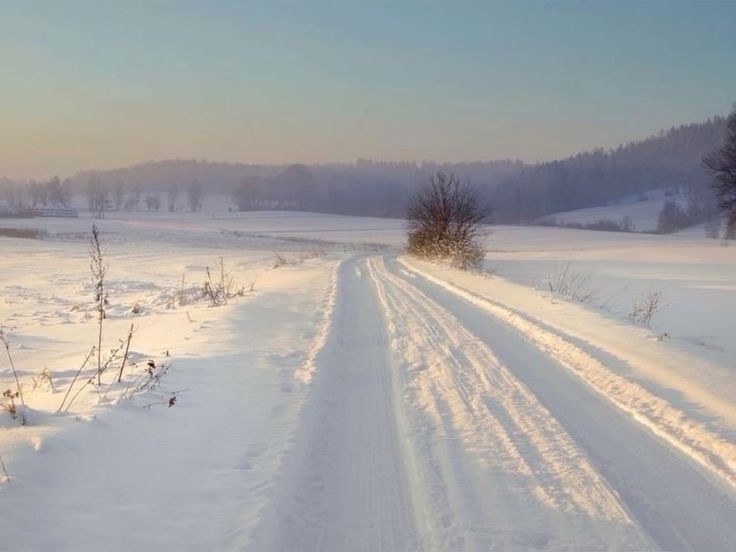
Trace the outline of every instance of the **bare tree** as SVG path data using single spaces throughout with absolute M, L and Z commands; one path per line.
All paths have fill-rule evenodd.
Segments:
M 482 262 L 485 252 L 481 241 L 486 232 L 482 223 L 488 219 L 491 212 L 489 208 L 483 206 L 476 190 L 468 183 L 461 183 L 456 175 L 439 172 L 431 176 L 430 181 L 416 192 L 409 205 L 407 216 L 409 226 L 408 243 L 408 252 L 419 257 L 435 259 L 449 259 L 458 267 L 465 269 L 477 266 Z
M 46 183 L 46 194 L 47 202 L 53 206 L 62 207 L 68 206 L 70 202 L 70 187 L 66 180 L 63 184 L 58 177 L 55 177 Z
M 703 162 L 712 174 L 714 181 L 713 185 L 720 210 L 726 215 L 726 238 L 736 239 L 736 108 L 728 117 L 726 123 L 726 135 L 724 143 L 721 148 L 704 158 Z
M 32 207 L 36 207 L 39 205 L 46 205 L 46 190 L 43 185 L 37 182 L 32 181 L 29 187 L 29 191 L 31 202 Z
M 113 198 L 115 210 L 118 211 L 122 210 L 124 203 L 124 185 L 121 180 L 117 180 L 114 186 L 113 193 Z
M 108 191 L 104 182 L 97 176 L 92 176 L 88 183 L 88 188 L 87 192 L 89 208 L 95 218 L 104 218 L 107 207 L 108 199 Z
M 180 190 L 178 184 L 172 184 L 168 189 L 167 193 L 168 203 L 168 212 L 175 212 L 177 207 L 178 199 Z
M 678 203 L 674 200 L 667 200 L 664 205 L 658 216 L 657 233 L 669 234 L 680 230 L 687 227 L 689 223 L 689 219 L 686 211 L 682 209 Z
M 140 205 L 141 195 L 140 184 L 136 183 L 131 191 L 129 191 L 127 198 L 125 202 L 124 207 L 126 211 L 137 211 Z
M 187 189 L 187 198 L 190 211 L 195 212 L 202 208 L 202 202 L 204 194 L 202 184 L 198 180 L 194 179 L 190 183 Z
M 152 211 L 153 210 L 158 212 L 161 207 L 161 198 L 159 194 L 149 194 L 145 197 L 144 202 L 148 211 Z

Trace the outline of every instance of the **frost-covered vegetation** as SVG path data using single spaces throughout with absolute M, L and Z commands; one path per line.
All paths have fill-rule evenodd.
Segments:
M 487 230 L 483 223 L 489 220 L 490 210 L 482 205 L 481 200 L 476 190 L 468 183 L 461 183 L 457 176 L 440 172 L 431 177 L 428 183 L 418 190 L 410 202 L 407 214 L 408 227 L 407 248 L 408 253 L 417 257 L 432 260 L 449 260 L 454 266 L 464 269 L 480 267 L 485 253 L 482 239 Z

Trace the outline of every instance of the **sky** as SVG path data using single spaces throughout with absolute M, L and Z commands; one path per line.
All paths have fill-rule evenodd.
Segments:
M 290 2 L 115 0 L 0 0 L 0 175 L 18 178 L 66 177 L 81 169 L 118 167 L 148 160 L 180 158 L 254 163 L 349 162 L 357 159 L 462 161 L 510 158 L 532 161 L 558 158 L 594 147 L 613 147 L 675 125 L 727 114 L 736 100 L 736 2 L 422 2 L 394 1 Z

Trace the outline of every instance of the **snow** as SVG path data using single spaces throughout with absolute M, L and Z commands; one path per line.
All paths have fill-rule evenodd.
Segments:
M 540 229 L 522 228 L 502 228 L 489 236 L 485 266 L 506 280 L 533 288 L 540 292 L 547 291 L 547 276 L 557 268 L 568 264 L 572 270 L 587 278 L 586 288 L 594 294 L 587 307 L 619 324 L 626 323 L 635 298 L 653 291 L 660 291 L 664 300 L 661 310 L 653 319 L 648 336 L 653 337 L 667 333 L 666 340 L 670 347 L 689 352 L 703 362 L 715 364 L 730 375 L 735 370 L 732 360 L 736 354 L 729 317 L 736 311 L 736 248 L 725 246 L 720 241 L 707 239 L 696 233 L 669 235 L 637 235 L 555 228 Z M 688 377 L 703 379 L 694 371 Z M 714 382 L 714 388 L 720 387 L 725 381 Z
M 0 239 L 0 316 L 23 387 L 28 425 L 23 426 L 0 411 L 0 453 L 10 478 L 0 473 L 0 528 L 6 549 L 81 550 L 242 549 L 253 550 L 728 549 L 736 542 L 736 386 L 731 316 L 736 310 L 736 250 L 691 232 L 670 236 L 619 234 L 557 228 L 497 227 L 487 239 L 486 267 L 495 273 L 466 273 L 402 256 L 404 221 L 286 212 L 231 213 L 215 202 L 203 213 L 110 213 L 106 219 L 0 219 L 0 227 L 46 229 L 47 240 Z M 110 303 L 103 333 L 103 350 L 117 346 L 135 324 L 129 365 L 121 385 L 86 387 L 67 414 L 56 411 L 79 365 L 96 340 L 97 323 L 86 249 L 91 222 L 99 224 L 107 257 Z M 212 306 L 195 291 L 220 257 L 247 291 L 222 306 Z M 585 303 L 549 293 L 545 276 L 563 264 L 583 276 L 592 298 Z M 120 392 L 149 362 L 172 363 L 159 388 L 124 400 Z M 626 319 L 633 300 L 643 292 L 661 291 L 665 304 L 647 328 Z M 1 389 L 14 389 L 14 376 L 4 356 L 0 360 Z M 48 367 L 54 388 L 32 380 Z M 274 268 L 275 250 L 288 262 Z M 175 391 L 176 404 L 164 404 Z
M 583 325 L 603 332 L 593 342 L 588 332 L 566 327 L 565 323 L 547 322 L 544 313 L 549 311 L 543 301 L 526 294 L 526 305 L 509 308 L 505 299 L 513 295 L 513 290 L 503 282 L 495 282 L 490 286 L 485 280 L 465 274 L 455 276 L 466 285 L 459 286 L 433 275 L 430 267 L 425 267 L 424 275 L 432 281 L 485 310 L 508 325 L 523 333 L 530 342 L 573 372 L 602 395 L 674 446 L 691 456 L 731 484 L 736 484 L 736 445 L 727 441 L 727 434 L 734 421 L 734 405 L 718 396 L 716 389 L 712 395 L 704 389 L 692 386 L 688 380 L 677 378 L 677 372 L 689 368 L 694 360 L 688 355 L 666 350 L 654 343 L 650 344 L 654 357 L 661 359 L 669 352 L 664 362 L 666 371 L 651 367 L 651 353 L 630 345 L 642 341 L 642 332 L 635 329 L 610 327 L 603 321 L 596 325 Z M 612 364 L 612 361 L 623 363 L 633 371 L 639 370 L 638 379 L 649 378 L 650 386 L 663 386 L 675 379 L 673 387 L 682 394 L 680 404 L 690 408 L 697 399 L 699 410 L 711 409 L 711 414 L 724 422 L 725 428 L 719 424 L 712 428 L 694 421 L 695 413 L 690 417 L 662 398 L 650 393 L 641 385 L 621 376 L 606 366 Z M 568 318 L 585 318 L 587 313 L 571 313 Z M 575 305 L 567 305 L 570 312 L 575 310 Z M 575 339 L 581 340 L 582 345 L 576 344 Z M 490 298 L 502 297 L 501 301 Z M 565 332 L 570 332 L 571 340 Z M 592 352 L 592 342 L 596 350 Z
M 663 189 L 655 189 L 645 193 L 632 196 L 625 196 L 615 203 L 610 205 L 559 212 L 543 217 L 542 221 L 554 221 L 558 224 L 579 224 L 583 225 L 596 223 L 601 220 L 608 220 L 620 224 L 627 216 L 632 224 L 632 230 L 639 232 L 651 232 L 656 231 L 658 223 L 658 216 L 667 200 L 677 200 L 684 208 L 686 202 L 684 196 L 675 194 L 668 196 Z

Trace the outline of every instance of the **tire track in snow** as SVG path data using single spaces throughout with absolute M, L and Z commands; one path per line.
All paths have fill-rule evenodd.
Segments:
M 332 298 L 327 302 L 334 307 L 326 316 L 318 347 L 309 363 L 310 385 L 302 416 L 301 429 L 285 465 L 271 511 L 256 534 L 257 549 L 282 551 L 305 550 L 413 550 L 419 547 L 413 524 L 414 516 L 401 442 L 398 436 L 394 399 L 395 395 L 383 322 L 370 281 L 363 272 L 364 260 L 352 259 L 342 263 L 337 272 Z
M 535 346 L 544 351 L 574 373 L 583 381 L 652 432 L 695 460 L 730 486 L 732 490 L 736 490 L 736 445 L 711 431 L 703 424 L 690 418 L 663 399 L 654 395 L 638 384 L 630 381 L 606 368 L 602 362 L 559 334 L 546 329 L 532 320 L 496 302 L 471 292 L 407 264 L 401 259 L 402 264 L 416 271 L 429 281 L 455 294 L 523 333 Z
M 411 442 L 422 480 L 414 495 L 424 497 L 425 524 L 433 530 L 424 538 L 440 549 L 540 548 L 640 548 L 652 545 L 639 531 L 613 493 L 563 428 L 512 373 L 500 363 L 488 346 L 467 331 L 461 322 L 407 282 L 386 270 L 383 259 L 371 259 L 370 268 L 387 321 L 396 365 L 403 379 L 404 403 L 412 430 Z
M 736 540 L 736 497 L 726 482 L 716 477 L 687 455 L 679 454 L 667 441 L 656 436 L 652 432 L 553 356 L 547 348 L 538 346 L 527 332 L 478 304 L 475 296 L 457 293 L 453 286 L 435 278 L 424 278 L 424 272 L 409 275 L 412 284 L 451 312 L 458 314 L 466 327 L 486 343 L 493 343 L 499 355 L 540 399 L 590 455 L 598 469 L 617 492 L 628 509 L 659 547 L 668 550 L 723 550 L 731 548 Z M 392 270 L 404 272 L 392 265 Z

